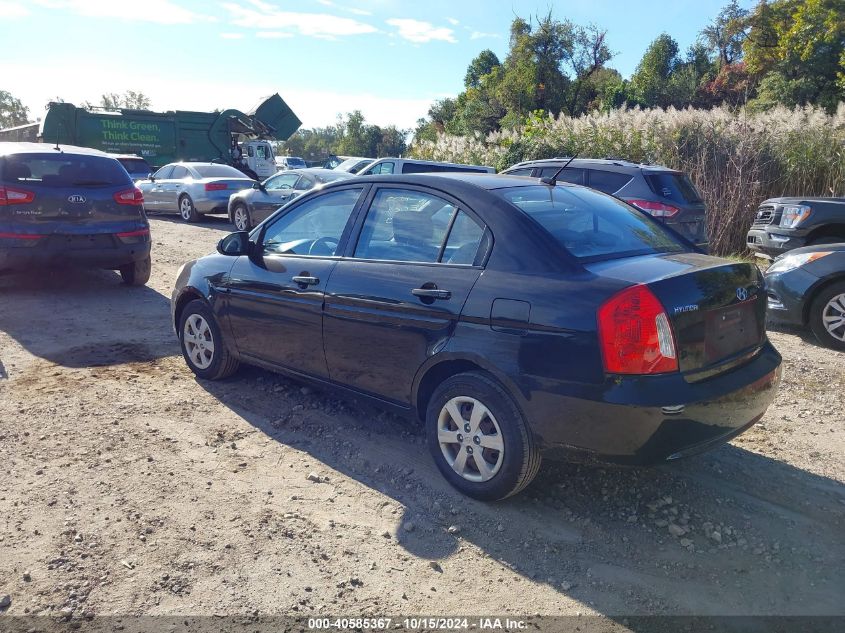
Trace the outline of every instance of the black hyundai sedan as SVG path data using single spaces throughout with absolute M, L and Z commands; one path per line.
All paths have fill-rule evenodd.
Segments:
M 662 462 L 699 452 L 734 437 L 758 421 L 772 401 L 780 378 L 781 359 L 765 333 L 766 293 L 757 267 L 704 255 L 643 212 L 605 194 L 576 185 L 499 175 L 440 174 L 362 177 L 328 185 L 285 206 L 250 233 L 234 233 L 220 241 L 217 253 L 188 263 L 180 270 L 172 298 L 172 319 L 188 365 L 200 379 L 221 379 L 247 363 L 336 387 L 414 416 L 425 424 L 430 452 L 446 479 L 468 496 L 493 501 L 519 492 L 536 476 L 543 455 L 636 464 Z

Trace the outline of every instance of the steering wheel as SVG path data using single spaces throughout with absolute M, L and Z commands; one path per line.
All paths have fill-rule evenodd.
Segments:
M 309 247 L 308 251 L 308 255 L 318 255 L 321 253 L 315 253 L 315 250 L 317 250 L 318 246 L 324 246 L 331 249 L 329 254 L 333 254 L 339 244 L 339 240 L 333 237 L 321 237 L 314 240 Z M 334 243 L 334 247 L 330 248 L 330 243 Z

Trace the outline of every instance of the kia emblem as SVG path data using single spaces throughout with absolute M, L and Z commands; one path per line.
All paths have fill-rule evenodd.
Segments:
M 737 298 L 741 301 L 745 301 L 748 297 L 748 290 L 745 288 L 740 287 L 736 289 L 736 294 Z
M 68 202 L 73 203 L 84 203 L 87 199 L 83 196 L 78 194 L 74 194 L 72 195 L 71 195 L 67 198 Z

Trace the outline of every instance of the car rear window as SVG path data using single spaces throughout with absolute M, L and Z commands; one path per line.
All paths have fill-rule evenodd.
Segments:
M 702 202 L 702 198 L 686 174 L 666 171 L 668 172 L 645 173 L 644 176 L 648 184 L 652 191 L 663 198 L 679 203 L 698 203 Z
M 243 173 L 232 167 L 227 165 L 200 165 L 191 167 L 203 178 L 211 178 L 215 177 L 230 178 L 247 178 Z
M 130 174 L 133 173 L 140 173 L 147 174 L 153 172 L 150 166 L 144 159 L 118 159 L 118 160 Z
M 49 154 L 13 154 L 0 158 L 0 180 L 6 183 L 25 183 L 31 186 L 63 187 L 72 186 L 113 186 L 130 184 L 131 180 L 122 166 L 113 158 L 90 155 L 78 155 L 57 152 Z
M 641 212 L 614 198 L 585 188 L 566 186 L 529 186 L 499 189 L 492 191 L 519 208 L 539 224 L 561 244 L 569 253 L 580 260 L 587 261 L 618 258 L 645 254 L 688 251 L 687 247 L 659 225 Z

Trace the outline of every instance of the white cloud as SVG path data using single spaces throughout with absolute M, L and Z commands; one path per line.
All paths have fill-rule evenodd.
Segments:
M 372 15 L 372 12 L 365 10 L 353 7 L 348 7 L 337 4 L 331 0 L 316 0 L 321 4 L 325 6 L 338 9 L 357 15 L 363 16 L 367 16 Z
M 454 26 L 456 26 L 460 24 L 459 20 L 456 19 L 451 17 L 447 17 L 446 20 L 451 24 Z
M 409 41 L 416 43 L 425 43 L 435 40 L 440 40 L 452 43 L 456 43 L 453 30 L 445 27 L 436 27 L 428 22 L 411 19 L 400 19 L 396 18 L 385 21 L 390 25 L 396 27 L 400 36 Z
M 473 31 L 470 36 L 470 39 L 473 40 L 484 38 L 497 38 L 502 37 L 497 33 L 488 33 L 477 31 Z
M 19 3 L 15 2 L 0 1 L 0 19 L 12 19 L 25 17 L 29 15 L 29 11 L 26 7 Z
M 286 32 L 295 31 L 302 35 L 326 39 L 333 39 L 337 37 L 373 33 L 377 32 L 376 28 L 369 24 L 353 19 L 322 13 L 309 13 L 281 11 L 259 0 L 251 0 L 255 9 L 231 2 L 226 2 L 220 5 L 230 13 L 230 23 L 241 27 Z
M 234 33 L 228 32 L 226 33 L 220 33 L 220 37 L 224 39 L 228 39 L 233 40 L 240 39 L 244 38 L 242 33 Z
M 288 38 L 294 36 L 290 33 L 283 32 L 277 31 L 257 31 L 256 36 L 260 38 L 271 39 Z
M 128 9 L 125 3 L 108 0 L 29 0 L 36 4 L 52 10 L 67 10 L 86 17 L 123 19 L 129 21 L 141 21 L 165 24 L 186 24 L 204 21 L 217 21 L 214 17 L 194 12 L 184 8 L 169 0 L 144 0 L 143 5 L 134 10 Z

